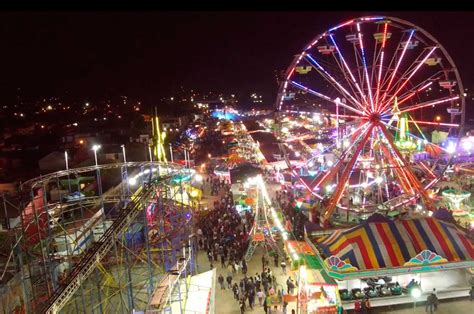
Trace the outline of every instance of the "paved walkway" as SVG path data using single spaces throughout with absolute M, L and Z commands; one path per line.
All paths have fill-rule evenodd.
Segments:
M 216 286 L 216 301 L 215 314 L 240 314 L 240 309 L 237 300 L 234 299 L 232 291 L 228 289 L 222 290 L 218 283 Z M 261 260 L 264 250 L 262 247 L 257 247 L 253 257 L 248 264 L 248 276 L 254 276 L 258 271 L 259 275 L 262 271 L 262 265 Z M 286 293 L 286 281 L 288 277 L 283 274 L 281 268 L 274 267 L 273 259 L 270 259 L 270 267 L 277 280 L 279 290 L 280 289 L 284 288 Z M 210 270 L 210 264 L 204 251 L 200 251 L 198 254 L 199 272 Z M 256 297 L 256 304 L 253 310 L 249 309 L 248 302 L 246 304 L 247 308 L 246 313 L 264 313 L 263 306 L 258 306 L 258 300 Z M 227 269 L 222 269 L 219 261 L 213 263 L 217 270 L 217 277 L 221 273 L 225 278 L 227 275 Z M 234 276 L 233 280 L 238 282 L 244 277 L 240 271 Z M 288 306 L 288 313 L 291 313 L 291 308 Z

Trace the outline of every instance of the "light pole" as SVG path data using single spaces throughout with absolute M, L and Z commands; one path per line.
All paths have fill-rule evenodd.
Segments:
M 171 163 L 175 162 L 174 161 L 173 156 L 173 152 L 172 145 L 170 142 L 169 146 L 170 150 L 170 155 Z
M 122 172 L 122 181 L 126 183 L 123 185 L 122 191 L 124 196 L 128 196 L 130 191 L 129 189 L 128 178 L 128 170 L 126 164 L 127 163 L 126 156 L 125 145 L 123 144 L 121 145 L 123 156 L 123 160 L 124 164 Z
M 67 173 L 68 181 L 69 194 L 70 192 L 71 194 L 71 186 L 69 174 L 68 157 L 68 153 L 66 149 L 65 151 L 65 165 Z
M 95 164 L 97 168 L 98 166 L 97 152 L 101 147 L 101 145 L 93 145 L 92 149 L 94 152 Z
M 149 158 L 151 163 L 153 161 L 152 152 L 151 146 L 148 146 Z
M 127 163 L 126 158 L 125 145 L 123 145 L 125 144 L 121 145 L 123 156 L 123 160 L 125 164 Z
M 5 196 L 6 198 L 6 192 L 2 192 L 3 208 L 4 208 L 5 218 L 6 229 L 10 229 L 9 224 L 8 214 L 7 210 L 6 201 Z
M 105 231 L 105 213 L 103 201 L 101 175 L 100 170 L 98 166 L 97 152 L 101 147 L 101 145 L 94 144 L 96 145 L 93 145 L 92 149 L 94 152 L 95 163 L 96 169 L 97 183 L 99 196 L 100 198 L 100 203 L 102 214 L 104 218 L 103 226 Z
M 67 151 L 64 152 L 65 156 L 65 166 L 67 171 L 69 170 L 68 163 L 68 155 Z
M 185 166 L 185 170 L 187 168 L 188 164 L 187 150 L 185 149 L 184 148 L 184 152 Z

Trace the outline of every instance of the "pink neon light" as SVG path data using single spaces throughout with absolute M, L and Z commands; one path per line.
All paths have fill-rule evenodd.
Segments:
M 361 94 L 363 98 L 364 101 L 366 101 L 366 96 L 365 94 L 356 80 L 346 62 L 345 59 L 340 51 L 338 46 L 335 42 L 335 40 L 331 37 L 338 53 L 342 60 L 344 65 L 357 89 Z M 364 110 L 365 113 L 369 114 L 369 113 L 366 108 L 362 106 L 361 109 Z
M 393 72 L 388 85 L 384 94 L 382 98 L 382 102 L 383 102 L 387 94 L 387 90 L 388 92 L 390 88 L 397 71 L 399 66 L 400 66 L 401 62 L 402 61 L 408 46 L 409 45 L 405 45 L 405 47 L 404 47 L 400 58 Z M 414 32 L 412 31 L 408 39 L 408 41 L 409 43 L 411 39 Z
M 333 81 L 346 95 L 354 101 L 354 103 L 358 105 L 362 108 L 363 108 L 362 104 L 358 101 L 338 82 L 320 65 L 314 60 L 316 63 L 315 65 L 329 77 L 331 81 Z M 311 58 L 310 59 L 311 61 Z
M 377 85 L 376 98 L 375 96 L 376 102 L 376 106 L 379 107 L 380 107 L 380 105 L 378 101 L 380 90 L 381 76 L 383 63 L 384 55 L 384 50 L 386 38 L 388 23 L 385 23 L 383 39 L 382 44 L 382 48 L 380 64 L 378 76 Z
M 287 80 L 290 78 L 293 73 L 295 69 L 295 67 L 293 67 L 290 72 L 288 76 L 287 75 Z
M 355 20 L 350 20 L 348 21 L 333 28 L 332 28 L 329 30 L 330 32 L 340 28 L 348 25 L 353 23 L 354 21 Z
M 433 47 L 430 51 L 417 66 L 412 72 L 409 76 L 403 83 L 396 91 L 392 97 L 391 97 L 387 103 L 388 104 L 392 103 L 391 102 L 401 89 L 403 89 L 405 86 L 414 75 L 425 62 L 434 51 L 436 48 L 437 47 Z
M 363 48 L 362 35 L 360 29 L 360 25 L 361 24 L 357 23 L 357 28 L 359 37 L 359 41 L 362 54 L 363 58 L 364 70 L 367 83 L 368 93 L 369 91 L 369 97 L 371 105 L 372 113 L 374 110 L 374 106 L 372 94 L 372 88 L 370 84 L 367 67 L 365 59 L 364 46 Z
M 411 123 L 424 124 L 431 125 L 435 125 L 451 127 L 457 127 L 461 126 L 459 124 L 441 123 L 426 121 L 414 121 L 410 120 L 407 122 Z
M 399 106 L 404 102 L 409 99 L 413 96 L 420 91 L 424 90 L 425 89 L 433 83 L 434 82 L 430 82 L 428 83 L 417 90 L 411 93 L 403 99 L 402 100 L 398 102 L 398 106 Z
M 447 99 L 430 102 L 423 104 L 415 105 L 411 107 L 406 108 L 402 110 L 400 110 L 400 113 L 406 112 L 422 108 L 424 107 L 436 105 L 441 103 L 448 102 L 454 100 L 459 99 L 459 96 L 455 96 Z

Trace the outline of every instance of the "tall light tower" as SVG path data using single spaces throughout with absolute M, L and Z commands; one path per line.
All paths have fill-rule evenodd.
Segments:
M 94 144 L 96 145 L 93 145 L 92 149 L 94 153 L 95 164 L 96 168 L 97 181 L 98 191 L 99 196 L 101 199 L 101 210 L 102 210 L 104 215 L 105 215 L 103 207 L 102 188 L 101 177 L 100 168 L 99 170 L 98 163 L 97 152 L 101 147 L 101 145 L 100 145 Z
M 152 139 L 153 153 L 155 156 L 156 161 L 161 161 L 166 163 L 167 162 L 166 153 L 164 147 L 164 141 L 166 137 L 166 132 L 160 130 L 159 120 L 156 109 L 155 107 L 155 113 L 151 121 L 152 123 Z

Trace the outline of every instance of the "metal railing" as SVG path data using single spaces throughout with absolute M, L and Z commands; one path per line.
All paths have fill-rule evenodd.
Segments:
M 95 245 L 91 247 L 87 253 L 82 258 L 71 274 L 66 279 L 67 285 L 58 289 L 52 297 L 50 297 L 45 308 L 40 312 L 45 313 L 56 313 L 65 305 L 91 273 L 112 247 L 119 235 L 125 231 L 143 209 L 145 204 L 151 200 L 155 195 L 155 190 L 152 188 L 141 192 L 129 203 L 127 207 L 107 230 Z M 161 181 L 171 178 L 170 174 L 159 179 Z

